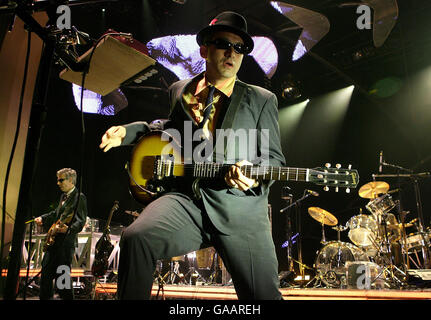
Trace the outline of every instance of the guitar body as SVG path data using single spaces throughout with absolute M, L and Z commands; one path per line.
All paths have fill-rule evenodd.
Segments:
M 163 178 L 157 175 L 157 169 L 156 160 L 162 158 L 168 158 L 173 159 L 174 164 L 182 164 L 181 149 L 180 144 L 171 137 L 170 141 L 162 141 L 162 131 L 153 131 L 144 137 L 134 146 L 128 166 L 129 176 L 129 186 L 132 196 L 138 201 L 144 204 L 147 204 L 152 201 L 166 189 Z M 184 176 L 184 169 L 180 166 L 174 166 L 172 175 L 179 176 Z M 152 192 L 152 194 L 144 190 Z
M 97 242 L 95 248 L 95 256 L 94 261 L 91 267 L 91 271 L 93 275 L 97 277 L 104 276 L 108 270 L 109 264 L 109 258 L 114 248 L 114 245 L 112 245 L 110 237 L 110 231 L 109 227 L 114 211 L 118 210 L 119 206 L 118 201 L 114 201 L 114 205 L 111 209 L 104 231 L 101 237 Z
M 73 212 L 72 214 L 68 215 L 65 220 L 62 221 L 61 219 L 57 220 L 50 228 L 46 234 L 43 249 L 44 253 L 45 252 L 52 246 L 54 245 L 57 232 L 56 231 L 56 227 L 70 222 L 73 216 Z

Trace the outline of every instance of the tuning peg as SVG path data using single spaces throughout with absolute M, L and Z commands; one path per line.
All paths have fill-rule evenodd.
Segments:
M 346 188 L 345 192 L 346 190 L 346 193 L 350 193 L 350 188 Z
M 335 188 L 335 192 L 338 192 L 339 191 L 339 187 L 337 185 Z
M 330 168 L 331 166 L 331 164 L 330 163 L 326 163 L 325 166 L 325 167 Z
M 328 190 L 329 192 L 329 187 L 327 186 L 326 186 L 322 189 L 327 192 Z
M 351 171 L 352 166 L 350 163 L 348 166 L 349 171 L 350 169 Z
M 339 169 L 341 168 L 341 164 L 336 164 L 336 168 Z

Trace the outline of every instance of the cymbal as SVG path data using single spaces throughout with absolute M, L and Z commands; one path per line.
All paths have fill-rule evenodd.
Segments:
M 311 217 L 317 221 L 323 224 L 331 226 L 334 226 L 338 224 L 338 221 L 336 217 L 327 211 L 318 207 L 310 207 L 309 206 L 308 211 Z
M 359 196 L 363 198 L 372 199 L 376 198 L 379 194 L 387 193 L 389 189 L 389 184 L 385 182 L 379 181 L 372 181 L 362 186 L 359 190 Z

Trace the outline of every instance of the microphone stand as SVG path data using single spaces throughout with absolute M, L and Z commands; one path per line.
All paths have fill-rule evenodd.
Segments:
M 287 247 L 286 247 L 288 263 L 288 271 L 290 272 L 294 272 L 294 269 L 292 255 L 292 236 L 291 217 L 288 211 L 286 218 L 286 229 Z M 286 202 L 289 207 L 292 203 L 293 197 L 293 195 L 288 193 L 288 192 L 290 188 L 288 187 L 283 187 L 282 190 L 282 194 L 281 198 L 286 201 Z
M 302 197 L 279 211 L 282 213 L 291 208 L 291 207 L 295 207 L 296 210 L 297 222 L 298 241 L 297 240 L 298 246 L 298 256 L 301 279 L 304 279 L 304 267 L 302 259 L 302 234 L 301 225 L 300 206 L 301 202 L 310 196 L 311 194 L 304 191 L 304 193 Z M 290 243 L 290 238 L 289 240 L 289 245 Z

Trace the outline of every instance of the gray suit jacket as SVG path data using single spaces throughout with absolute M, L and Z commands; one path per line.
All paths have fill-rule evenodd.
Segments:
M 216 148 L 214 158 L 218 160 L 223 159 L 224 164 L 231 164 L 244 159 L 256 164 L 276 166 L 281 166 L 285 164 L 285 159 L 281 149 L 278 119 L 278 104 L 276 96 L 266 89 L 236 80 L 233 93 L 230 98 L 226 99 L 223 110 L 216 127 L 215 144 Z M 200 189 L 203 203 L 210 219 L 219 231 L 226 234 L 231 234 L 240 230 L 248 232 L 269 228 L 268 214 L 268 198 L 270 181 L 261 182 L 259 186 L 244 192 L 227 186 L 224 180 L 218 181 L 200 181 Z M 152 130 L 161 130 L 169 128 L 175 128 L 183 134 L 183 143 L 187 143 L 187 139 L 192 138 L 184 136 L 184 121 L 193 121 L 182 102 L 182 95 L 186 87 L 193 79 L 177 81 L 169 89 L 170 107 L 170 114 L 167 120 L 156 120 L 149 124 L 145 122 L 136 122 L 126 125 L 126 136 L 122 144 L 126 145 L 135 143 L 141 136 Z M 231 138 L 237 137 L 237 143 Z

